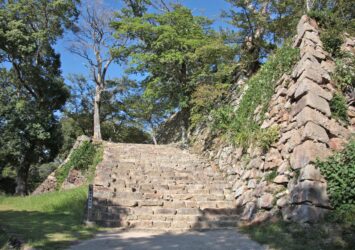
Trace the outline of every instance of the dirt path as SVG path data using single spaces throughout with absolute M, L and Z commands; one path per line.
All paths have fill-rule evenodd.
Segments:
M 257 250 L 268 249 L 249 239 L 247 236 L 237 232 L 236 230 L 231 229 L 229 230 L 214 230 L 197 232 L 172 233 L 152 231 L 116 231 L 99 233 L 95 238 L 73 246 L 68 250 L 103 250 L 114 249 L 119 250 L 123 249 L 134 250 L 147 250 L 151 249 L 166 250 L 172 249 L 185 250 L 232 250 Z

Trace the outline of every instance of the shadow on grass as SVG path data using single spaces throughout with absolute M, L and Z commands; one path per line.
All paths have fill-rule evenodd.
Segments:
M 26 211 L 0 211 L 0 216 L 1 226 L 4 228 L 8 235 L 14 236 L 23 241 L 28 243 L 36 248 L 45 249 L 58 249 L 70 245 L 73 241 L 88 238 L 97 230 L 94 228 L 88 228 L 83 225 L 81 219 L 74 218 L 72 214 L 68 213 L 54 213 L 48 212 Z
M 300 225 L 300 224 L 282 221 L 282 219 L 264 222 L 259 224 L 241 228 L 243 233 L 247 233 L 254 240 L 260 243 L 269 245 L 272 249 L 303 250 L 325 249 L 329 250 L 334 249 L 354 249 L 355 243 L 355 234 L 354 227 L 349 227 L 341 224 L 327 223 L 324 222 L 319 224 L 307 225 Z
M 62 249 L 76 241 L 89 238 L 97 231 L 97 227 L 88 227 L 83 224 L 85 214 L 86 194 L 86 186 L 75 190 L 60 192 L 54 192 L 36 196 L 18 197 L 3 197 L 0 203 L 0 228 L 6 233 L 7 237 L 14 237 L 27 244 L 39 249 Z

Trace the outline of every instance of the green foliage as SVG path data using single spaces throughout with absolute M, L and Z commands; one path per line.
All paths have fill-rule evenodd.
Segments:
M 338 30 L 328 30 L 326 31 L 321 33 L 320 38 L 323 44 L 325 50 L 330 53 L 334 56 L 338 56 L 340 52 L 340 48 L 343 42 L 343 40 L 340 35 Z
M 28 187 L 29 191 L 31 192 L 35 190 L 50 174 L 58 168 L 59 164 L 59 163 L 55 161 L 55 162 L 46 163 L 38 165 L 32 165 L 29 170 Z
M 299 19 L 302 14 L 303 2 L 290 0 L 276 1 L 254 0 L 255 1 L 235 0 L 227 0 L 231 5 L 231 9 L 222 13 L 223 17 L 227 17 L 230 23 L 236 28 L 230 32 L 230 39 L 238 44 L 238 55 L 240 58 L 239 64 L 244 71 L 249 75 L 255 72 L 270 53 L 277 48 L 277 45 L 284 42 L 288 38 L 292 37 L 295 31 L 294 27 L 296 26 Z
M 260 123 L 264 119 L 264 115 L 267 110 L 269 102 L 274 92 L 275 84 L 282 75 L 284 73 L 288 73 L 296 61 L 299 57 L 299 51 L 286 45 L 285 46 L 277 50 L 275 54 L 270 56 L 269 60 L 264 64 L 258 72 L 249 79 L 246 83 L 248 87 L 243 97 L 237 110 L 233 112 L 232 108 L 227 106 L 219 108 L 214 112 L 214 128 L 220 131 L 233 142 L 242 146 L 246 146 L 256 141 L 258 137 L 265 141 L 261 143 L 267 145 L 275 136 L 275 131 L 271 131 L 264 135 L 260 134 Z M 255 119 L 254 111 L 260 106 L 261 118 L 258 122 Z
M 273 249 L 302 250 L 327 249 L 331 250 L 346 249 L 352 249 L 355 243 L 355 239 L 353 236 L 354 228 L 346 224 L 331 222 L 319 223 L 308 226 L 301 225 L 298 223 L 285 222 L 281 217 L 278 220 L 274 219 L 269 221 L 242 228 L 242 232 L 249 234 L 252 239 Z
M 138 125 L 134 123 L 132 125 L 124 123 L 119 125 L 111 121 L 105 121 L 101 123 L 102 136 L 104 140 L 106 140 L 114 142 L 129 143 L 146 143 L 150 142 L 151 139 L 148 133 L 141 128 L 139 123 Z M 132 119 L 136 118 L 132 116 L 131 119 Z
M 72 169 L 80 170 L 81 172 L 88 173 L 87 176 L 90 179 L 95 170 L 96 166 L 102 159 L 102 155 L 103 151 L 100 147 L 89 142 L 83 142 L 83 144 L 72 152 L 70 156 L 69 161 L 59 168 L 58 168 L 55 174 L 57 181 L 57 189 L 59 189 L 66 178 L 67 178 L 70 171 Z
M 343 54 L 341 57 L 336 59 L 336 66 L 335 71 L 332 76 L 332 78 L 335 82 L 337 86 L 342 92 L 346 92 L 355 88 L 355 57 L 351 54 Z
M 332 114 L 332 116 L 343 122 L 348 122 L 347 107 L 348 107 L 347 104 L 345 97 L 340 93 L 335 93 L 333 97 L 330 102 L 330 107 Z
M 325 220 L 331 223 L 340 223 L 345 225 L 348 227 L 352 227 L 354 232 L 355 228 L 355 220 L 354 216 L 355 212 L 355 204 L 343 204 L 331 212 L 332 213 L 327 214 Z
M 208 117 L 210 112 L 217 103 L 221 100 L 221 98 L 227 94 L 228 87 L 231 85 L 227 84 L 219 84 L 211 85 L 203 84 L 198 86 L 194 92 L 193 92 L 190 104 L 192 105 L 191 111 L 191 115 L 190 119 L 191 123 L 191 127 L 195 126 L 199 123 L 206 121 Z
M 257 141 L 260 147 L 265 151 L 267 151 L 273 143 L 275 143 L 277 139 L 278 139 L 280 134 L 279 127 L 277 126 L 273 126 L 266 129 L 261 129 L 258 134 L 257 137 Z
M 60 65 L 60 56 L 55 51 L 53 47 L 58 39 L 63 35 L 65 28 L 72 26 L 77 17 L 76 0 L 31 0 L 27 1 L 0 1 L 0 61 L 1 65 L 0 72 L 0 135 L 0 159 L 15 168 L 17 172 L 17 194 L 27 194 L 27 188 L 28 174 L 30 166 L 50 161 L 55 157 L 61 145 L 61 137 L 56 113 L 62 108 L 68 96 L 68 92 L 61 76 Z M 2 64 L 6 57 L 6 67 Z
M 131 98 L 136 97 L 140 106 L 146 108 L 141 101 L 143 97 L 128 93 L 135 93 L 135 82 L 127 79 L 122 78 L 111 80 L 106 82 L 106 89 L 101 95 L 100 115 L 101 123 L 101 131 L 103 140 L 115 142 L 140 143 L 146 143 L 150 139 L 148 134 L 139 126 L 141 125 L 131 121 L 136 118 L 130 111 L 132 108 Z M 78 136 L 83 135 L 91 136 L 93 133 L 93 106 L 95 87 L 89 79 L 79 74 L 74 74 L 69 76 L 70 86 L 70 91 L 71 95 L 66 104 L 64 112 L 65 116 L 61 120 L 61 128 L 63 136 L 63 146 L 60 152 L 60 158 L 63 159 L 69 152 Z M 136 110 L 142 111 L 139 106 Z
M 156 135 L 156 130 L 158 126 L 163 120 L 166 116 L 167 111 L 164 106 L 158 101 L 148 96 L 144 95 L 131 95 L 125 100 L 126 106 L 126 111 L 130 117 L 145 128 L 150 134 L 150 136 L 153 140 L 154 144 L 157 143 L 155 135 Z M 146 142 L 150 142 L 149 138 L 145 137 L 147 138 Z
M 32 247 L 38 249 L 65 249 L 75 241 L 86 239 L 93 236 L 97 228 L 93 227 L 89 228 L 83 225 L 85 206 L 87 199 L 87 185 L 76 189 L 57 192 L 52 192 L 40 195 L 21 197 L 10 197 L 0 196 L 0 215 L 1 225 L 0 234 L 3 229 L 9 236 L 14 235 L 18 238 L 24 241 Z M 2 241 L 0 236 L 0 245 L 7 242 Z
M 355 144 L 355 140 L 352 140 L 343 151 L 329 158 L 325 161 L 318 161 L 316 165 L 320 168 L 322 175 L 326 177 L 327 183 L 327 190 L 330 196 L 332 206 L 337 209 L 346 209 L 350 205 L 355 205 Z
M 152 99 L 158 103 L 168 111 L 178 108 L 187 108 L 191 99 L 191 96 L 197 86 L 201 84 L 211 84 L 226 81 L 231 77 L 230 71 L 234 64 L 234 49 L 230 46 L 226 46 L 222 38 L 215 32 L 210 29 L 211 21 L 203 17 L 198 17 L 193 15 L 191 10 L 180 5 L 172 5 L 170 11 L 159 13 L 144 13 L 138 16 L 134 14 L 121 13 L 117 16 L 121 17 L 113 24 L 117 31 L 116 36 L 119 37 L 124 34 L 128 34 L 131 39 L 135 41 L 132 50 L 129 73 L 140 73 L 147 76 L 142 82 L 142 88 L 144 91 L 144 96 Z
M 265 180 L 268 182 L 272 182 L 276 177 L 277 176 L 277 172 L 278 171 L 274 170 L 272 171 L 265 176 Z
M 91 164 L 89 165 L 88 170 L 86 175 L 87 177 L 87 182 L 89 183 L 93 183 L 93 180 L 94 178 L 97 165 L 103 160 L 103 152 L 104 150 L 102 146 L 96 146 L 96 148 L 94 156 Z
M 347 32 L 354 35 L 355 28 L 353 20 L 354 16 L 354 13 L 350 11 L 354 6 L 349 3 L 345 1 L 340 1 L 335 4 L 331 4 L 327 6 L 322 6 L 319 8 L 311 11 L 307 14 L 312 18 L 315 19 L 319 25 L 322 29 L 320 37 L 324 47 L 327 52 L 331 53 L 334 57 L 338 57 L 341 55 L 340 48 L 343 42 L 343 33 Z

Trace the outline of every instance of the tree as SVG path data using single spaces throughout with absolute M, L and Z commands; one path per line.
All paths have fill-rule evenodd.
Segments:
M 127 111 L 129 106 L 128 101 L 135 88 L 135 82 L 124 77 L 120 79 L 114 79 L 106 81 L 105 89 L 101 94 L 100 116 L 102 135 L 102 139 L 117 142 L 129 142 L 142 143 L 148 140 L 147 134 L 143 132 L 141 128 Z M 77 136 L 84 134 L 88 136 L 92 134 L 93 114 L 93 102 L 95 94 L 95 83 L 88 80 L 85 76 L 79 74 L 69 75 L 70 85 L 70 90 L 71 94 L 64 111 L 61 121 L 64 139 L 64 145 L 61 153 L 64 154 L 70 149 Z
M 229 11 L 223 11 L 222 16 L 228 19 L 231 24 L 235 27 L 233 34 L 234 38 L 234 43 L 238 44 L 240 49 L 239 51 L 240 63 L 246 75 L 250 75 L 256 72 L 263 61 L 266 59 L 267 55 L 286 39 L 294 35 L 294 28 L 299 19 L 302 14 L 303 4 L 301 1 L 286 0 L 226 0 L 234 7 Z
M 234 67 L 233 61 L 234 55 L 233 48 L 224 45 L 224 41 L 214 32 L 210 28 L 211 21 L 205 18 L 193 16 L 190 10 L 180 5 L 173 5 L 164 11 L 150 13 L 144 12 L 136 16 L 134 11 L 124 10 L 117 14 L 118 18 L 114 21 L 113 25 L 116 30 L 116 35 L 127 34 L 132 41 L 131 52 L 131 66 L 130 73 L 140 73 L 145 77 L 141 84 L 144 90 L 144 96 L 153 100 L 168 112 L 179 110 L 184 113 L 190 114 L 190 109 L 189 105 L 191 96 L 196 86 L 202 83 L 214 83 L 216 76 L 223 78 L 221 72 L 228 74 L 230 70 L 226 70 Z M 188 128 L 188 120 L 186 120 L 182 128 L 183 136 Z M 186 135 L 182 139 L 186 141 Z
M 79 30 L 74 33 L 74 37 L 68 50 L 86 60 L 90 73 L 90 80 L 95 83 L 95 94 L 93 102 L 94 109 L 93 112 L 93 138 L 96 140 L 102 140 L 100 114 L 100 108 L 102 100 L 102 93 L 105 91 L 107 78 L 107 72 L 111 64 L 114 60 L 119 61 L 125 57 L 122 57 L 126 40 L 123 35 L 116 39 L 113 38 L 113 30 L 110 25 L 114 17 L 113 11 L 97 1 L 85 2 L 85 6 L 82 11 L 81 22 L 79 22 Z M 116 47 L 115 54 L 111 50 Z
M 53 46 L 58 38 L 62 36 L 65 28 L 70 28 L 77 17 L 76 1 L 62 0 L 31 0 L 27 1 L 1 1 L 0 6 L 0 59 L 5 62 L 6 67 L 1 69 L 0 74 L 0 118 L 0 163 L 16 169 L 16 194 L 23 195 L 27 193 L 28 172 L 31 165 L 48 161 L 54 158 L 59 149 L 61 142 L 60 130 L 55 112 L 60 111 L 68 96 L 68 92 L 61 77 L 59 55 L 54 52 Z
M 127 109 L 128 109 L 128 113 L 132 118 L 137 120 L 139 124 L 143 124 L 144 128 L 149 132 L 154 144 L 157 145 L 158 143 L 156 137 L 156 130 L 158 126 L 163 120 L 165 118 L 166 112 L 163 105 L 162 105 L 157 101 L 153 99 L 143 95 L 134 95 L 129 97 L 126 101 Z

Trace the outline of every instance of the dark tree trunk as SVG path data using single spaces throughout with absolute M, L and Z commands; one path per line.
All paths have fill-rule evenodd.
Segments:
M 22 196 L 27 195 L 28 191 L 27 189 L 28 179 L 29 165 L 26 163 L 24 163 L 17 171 L 16 184 L 15 195 L 20 195 Z
M 181 141 L 183 146 L 188 146 L 189 141 L 188 140 L 188 132 L 189 124 L 190 110 L 187 106 L 186 108 L 182 108 L 181 112 L 182 114 L 181 131 Z

